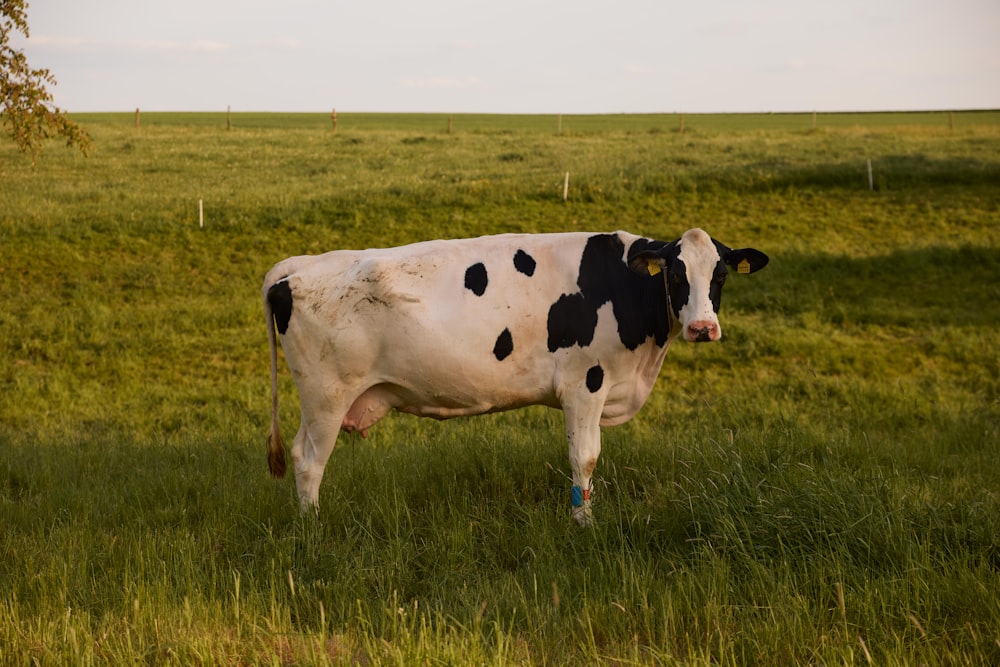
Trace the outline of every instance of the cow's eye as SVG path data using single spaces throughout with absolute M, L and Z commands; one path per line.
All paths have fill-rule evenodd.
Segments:
M 671 272 L 669 276 L 670 282 L 674 285 L 679 285 L 683 282 L 683 278 L 681 274 L 677 272 Z
M 728 273 L 726 272 L 721 272 L 714 275 L 714 281 L 721 286 L 725 283 Z

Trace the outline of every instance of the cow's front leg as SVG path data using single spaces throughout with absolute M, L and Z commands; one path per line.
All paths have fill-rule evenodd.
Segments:
M 564 406 L 566 429 L 569 448 L 569 457 L 573 475 L 573 486 L 571 492 L 572 517 L 581 526 L 588 526 L 593 524 L 591 505 L 591 486 L 592 476 L 597 463 L 601 448 L 599 423 L 600 419 L 601 405 L 593 401 L 589 401 L 582 404 Z

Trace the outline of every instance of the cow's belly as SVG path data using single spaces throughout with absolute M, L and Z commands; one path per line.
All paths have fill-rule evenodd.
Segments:
M 396 383 L 381 383 L 370 388 L 355 399 L 342 424 L 342 428 L 347 431 L 359 431 L 363 433 L 392 409 L 419 416 L 443 419 L 484 414 L 538 404 L 556 407 L 555 398 L 545 391 L 479 390 L 473 394 L 469 391 L 458 391 L 452 386 L 447 392 L 433 386 L 417 387 Z
M 544 405 L 557 406 L 554 397 L 541 392 L 527 393 L 508 391 L 479 392 L 476 396 L 459 396 L 435 392 L 415 391 L 403 388 L 393 388 L 400 403 L 394 407 L 400 412 L 439 419 L 448 419 L 456 417 L 469 416 L 514 409 L 531 405 Z

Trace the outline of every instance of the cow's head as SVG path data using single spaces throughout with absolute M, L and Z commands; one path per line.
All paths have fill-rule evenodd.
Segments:
M 679 239 L 671 243 L 658 243 L 636 244 L 630 249 L 628 260 L 630 268 L 636 272 L 654 275 L 663 272 L 672 320 L 681 326 L 684 339 L 694 342 L 716 341 L 722 336 L 717 316 L 720 305 L 722 288 L 729 272 L 727 266 L 739 273 L 753 273 L 765 267 L 769 260 L 768 256 L 754 248 L 731 249 L 713 239 L 701 229 L 690 229 Z

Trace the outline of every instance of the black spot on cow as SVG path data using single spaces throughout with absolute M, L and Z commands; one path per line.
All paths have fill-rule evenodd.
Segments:
M 536 262 L 531 256 L 522 249 L 520 249 L 514 254 L 513 262 L 516 269 L 521 273 L 529 277 L 533 275 L 536 267 Z
M 513 349 L 513 341 L 509 329 L 505 328 L 497 338 L 493 351 L 494 355 L 498 361 L 502 361 L 512 353 Z
M 293 306 L 293 300 L 291 290 L 286 278 L 272 285 L 268 290 L 267 299 L 273 313 L 278 333 L 282 335 L 286 333 L 292 312 Z
M 591 393 L 596 393 L 602 387 L 604 379 L 604 373 L 603 368 L 599 365 L 595 365 L 588 370 L 586 377 L 586 386 Z
M 472 265 L 466 269 L 464 283 L 466 288 L 478 296 L 482 296 L 485 293 L 488 282 L 488 278 L 486 268 L 484 264 L 480 262 Z
M 659 346 L 665 344 L 670 331 L 670 318 L 666 304 L 666 293 L 663 278 L 630 268 L 624 259 L 625 249 L 623 241 L 615 234 L 600 234 L 589 238 L 582 255 L 577 283 L 580 292 L 562 295 L 550 308 L 548 316 L 548 348 L 551 352 L 576 345 L 584 347 L 592 343 L 598 319 L 597 310 L 607 303 L 611 303 L 621 343 L 629 350 L 634 350 L 651 336 Z M 653 243 L 666 248 L 668 244 L 641 239 L 644 251 Z
M 588 304 L 583 294 L 577 293 L 561 296 L 550 308 L 547 320 L 548 342 L 548 348 L 550 352 L 554 352 L 558 349 L 571 347 L 575 345 L 586 346 L 592 342 L 597 323 L 597 309 Z

